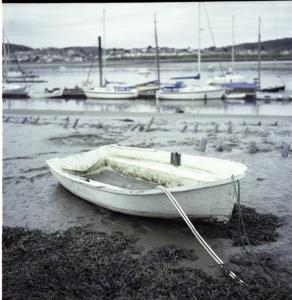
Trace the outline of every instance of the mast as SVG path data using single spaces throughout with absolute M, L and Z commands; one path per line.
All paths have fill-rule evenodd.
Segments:
M 104 79 L 104 85 L 106 85 L 106 23 L 105 12 L 105 8 L 103 11 L 103 46 L 104 44 L 103 51 L 103 68 L 104 70 L 103 69 Z
M 234 16 L 232 16 L 232 72 L 234 72 L 234 68 L 235 54 L 234 43 L 235 45 L 234 36 Z
M 99 65 L 99 76 L 100 82 L 99 84 L 101 88 L 103 85 L 103 79 L 102 64 L 103 66 L 102 59 L 102 49 L 101 36 L 98 36 L 98 49 Z
M 3 74 L 5 82 L 7 79 L 8 74 L 7 61 L 7 57 L 6 48 L 4 34 L 4 30 L 3 32 L 3 45 L 2 43 L 3 47 L 4 63 L 4 70 Z
M 200 21 L 201 16 L 199 15 L 201 15 L 200 10 L 201 6 L 200 8 L 200 2 L 198 2 L 198 66 L 199 82 L 200 82 L 201 65 L 201 19 Z
M 258 25 L 258 89 L 260 89 L 261 85 L 261 19 L 259 16 Z
M 154 14 L 154 19 L 155 35 L 155 39 L 156 55 L 156 61 L 157 71 L 157 75 L 158 87 L 160 87 L 160 71 L 159 54 L 158 42 L 157 31 L 157 25 L 156 14 Z

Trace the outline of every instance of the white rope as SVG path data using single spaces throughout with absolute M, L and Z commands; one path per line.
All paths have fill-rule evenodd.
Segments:
M 181 216 L 187 224 L 190 229 L 194 235 L 203 247 L 208 253 L 216 262 L 220 267 L 224 269 L 225 267 L 224 263 L 201 236 L 185 213 L 182 208 L 174 197 L 167 188 L 162 186 L 158 186 L 158 188 L 162 190 L 167 196 L 170 200 Z M 244 283 L 242 280 L 237 277 L 235 273 L 229 270 L 227 270 L 229 276 L 233 279 L 238 279 L 240 283 Z

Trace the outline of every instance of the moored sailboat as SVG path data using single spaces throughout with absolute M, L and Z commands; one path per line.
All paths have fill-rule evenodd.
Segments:
M 198 56 L 197 54 L 198 62 L 198 76 L 182 77 L 176 77 L 172 79 L 177 80 L 174 84 L 163 86 L 157 91 L 156 96 L 157 99 L 166 100 L 204 100 L 206 101 L 212 99 L 220 99 L 224 96 L 225 89 L 220 87 L 215 87 L 208 84 L 201 85 L 201 51 L 200 47 L 201 43 L 201 22 L 200 3 L 198 3 Z M 190 78 L 193 81 L 189 82 Z
M 284 83 L 277 85 L 262 88 L 261 77 L 261 18 L 259 18 L 258 23 L 258 89 L 256 93 L 256 99 L 259 100 L 278 100 L 289 99 L 290 96 L 285 94 L 281 93 L 285 91 L 285 85 Z
M 107 80 L 106 81 L 104 68 L 106 59 L 105 56 L 105 46 L 103 52 L 102 49 L 101 37 L 99 35 L 98 40 L 98 46 L 99 68 L 99 86 L 93 86 L 88 84 L 88 79 L 86 85 L 83 89 L 84 93 L 87 98 L 94 99 L 133 99 L 137 98 L 138 94 L 138 90 L 131 86 L 124 83 L 118 82 L 111 82 Z M 105 12 L 103 12 L 103 29 L 104 27 L 103 37 L 105 40 Z
M 30 87 L 27 85 L 16 84 L 9 81 L 8 75 L 9 71 L 8 61 L 9 51 L 6 51 L 6 46 L 3 42 L 3 48 L 4 60 L 2 78 L 2 97 L 5 98 L 11 98 L 15 97 L 20 98 L 25 98 L 29 97 L 29 91 Z
M 155 80 L 151 80 L 140 84 L 138 84 L 135 86 L 138 90 L 138 96 L 142 98 L 155 98 L 156 94 L 160 87 L 161 82 L 160 81 L 160 68 L 159 51 L 158 40 L 157 27 L 157 23 L 156 14 L 154 14 L 154 35 L 155 39 L 156 61 L 156 70 L 157 76 Z
M 3 82 L 2 85 L 2 94 L 3 98 L 11 98 L 15 97 L 20 98 L 18 97 L 24 98 L 28 98 L 29 96 L 29 87 L 27 86 L 23 86 L 18 84 L 6 82 Z
M 248 80 L 246 77 L 234 72 L 235 57 L 234 24 L 234 16 L 232 16 L 232 37 L 231 58 L 231 64 L 232 64 L 231 68 L 228 72 L 224 72 L 222 68 L 222 74 L 217 76 L 212 77 L 208 79 L 208 84 L 215 86 L 220 86 L 225 88 L 226 92 L 223 99 L 229 98 L 230 99 L 247 98 L 254 95 L 257 88 L 257 84 L 251 80 Z

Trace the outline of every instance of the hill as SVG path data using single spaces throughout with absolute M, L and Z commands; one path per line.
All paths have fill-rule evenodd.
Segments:
M 292 51 L 292 38 L 284 38 L 282 39 L 270 40 L 261 42 L 261 49 L 265 51 L 273 52 L 286 51 Z M 244 43 L 236 45 L 235 44 L 235 49 L 238 50 L 249 50 L 256 51 L 258 48 L 258 43 L 256 42 L 254 43 Z M 223 47 L 217 48 L 215 49 L 218 50 L 226 50 L 230 51 L 231 45 Z M 213 48 L 215 51 L 214 47 L 210 47 Z
M 8 49 L 12 52 L 25 51 L 29 51 L 34 50 L 33 48 L 23 45 L 14 44 L 10 43 L 4 43 L 4 45 L 6 48 L 6 49 L 10 48 Z
M 292 51 L 292 38 L 281 38 L 283 39 L 270 40 L 261 42 L 262 50 L 269 51 Z M 60 48 L 50 47 L 50 49 L 67 50 L 75 50 L 85 53 L 83 54 L 88 54 L 93 52 L 96 53 L 98 48 L 95 46 L 88 46 L 84 47 L 80 46 L 73 46 L 69 47 Z M 255 51 L 258 47 L 258 42 L 252 43 L 244 43 L 235 45 L 236 50 L 250 50 Z M 30 51 L 35 49 L 24 45 L 10 44 L 4 44 L 9 45 L 11 52 L 24 51 Z M 214 48 L 216 47 L 210 47 L 206 49 L 216 51 L 230 51 L 231 45 L 227 46 L 221 47 Z

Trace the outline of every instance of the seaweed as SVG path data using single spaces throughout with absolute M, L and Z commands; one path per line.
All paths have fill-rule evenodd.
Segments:
M 227 224 L 217 223 L 201 223 L 196 225 L 200 233 L 204 236 L 211 238 L 228 238 L 232 240 L 234 246 L 245 245 L 249 243 L 255 246 L 270 242 L 276 241 L 279 236 L 278 232 L 276 231 L 279 227 L 283 225 L 283 220 L 279 217 L 273 214 L 261 214 L 257 212 L 254 208 L 247 207 L 243 205 L 240 206 L 241 215 L 245 228 L 248 239 L 243 235 L 243 230 L 241 225 L 239 228 L 239 222 L 238 207 L 239 206 L 235 205 L 231 218 Z
M 178 267 L 174 265 L 182 259 L 195 260 L 196 256 L 192 250 L 176 248 L 172 246 L 152 249 L 145 253 L 140 253 L 135 247 L 136 237 L 125 235 L 119 232 L 108 234 L 92 231 L 85 227 L 74 227 L 62 232 L 47 233 L 39 230 L 32 230 L 18 227 L 14 228 L 3 227 L 3 299 L 10 299 L 286 299 L 291 291 L 285 280 L 276 286 L 271 285 L 261 273 L 256 271 L 250 272 L 243 271 L 241 275 L 245 281 L 246 285 L 240 285 L 236 282 L 224 277 L 216 278 L 206 274 L 201 270 L 184 267 Z M 271 258 L 267 267 L 271 267 L 275 275 L 279 272 L 276 261 Z

